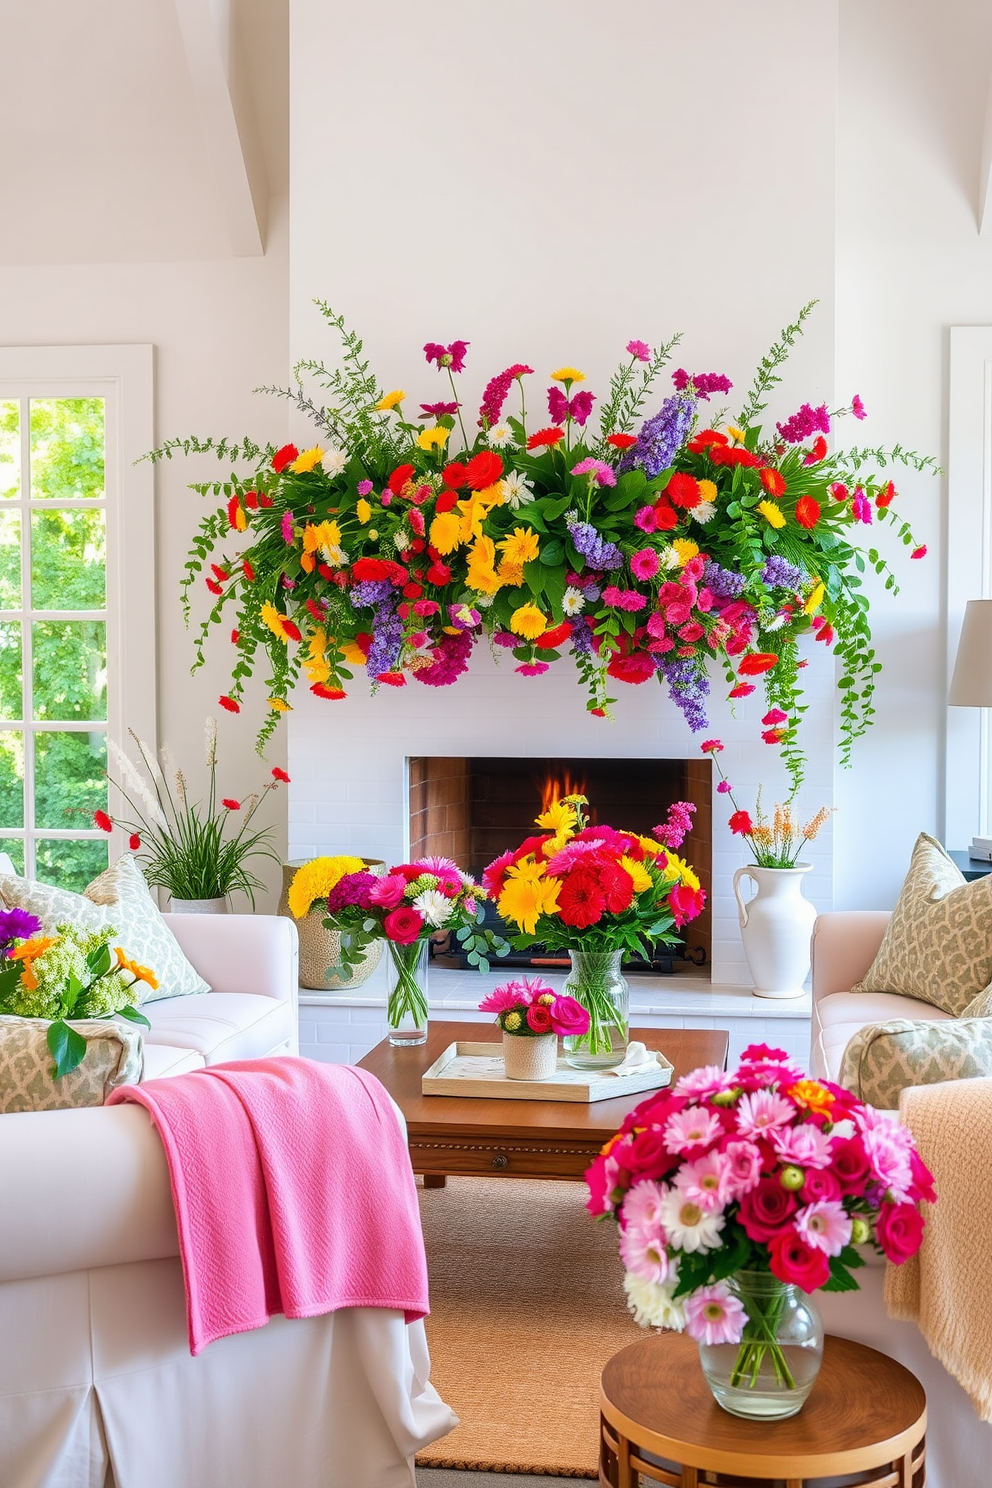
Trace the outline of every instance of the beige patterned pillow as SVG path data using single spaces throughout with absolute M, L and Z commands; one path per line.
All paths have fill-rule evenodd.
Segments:
M 0 875 L 0 896 L 8 907 L 18 906 L 33 913 L 42 921 L 42 934 L 52 934 L 56 925 L 64 921 L 88 930 L 114 926 L 129 957 L 152 970 L 159 984 L 155 990 L 143 982 L 135 985 L 135 995 L 143 988 L 139 1005 L 150 1001 L 209 992 L 210 987 L 189 962 L 165 922 L 132 855 L 124 854 L 80 895 L 53 886 L 8 875 Z
M 852 993 L 887 992 L 918 998 L 959 1017 L 978 994 L 992 983 L 992 875 L 967 883 L 940 844 L 924 832 L 914 846 L 910 867 L 876 958 L 865 977 L 851 988 Z
M 74 1020 L 70 1025 L 86 1039 L 87 1049 L 81 1064 L 57 1081 L 53 1077 L 53 1059 L 46 1042 L 49 1021 L 0 1015 L 0 1114 L 103 1105 L 112 1088 L 140 1081 L 144 1059 L 141 1029 L 104 1019 Z
M 897 1109 L 900 1091 L 909 1087 L 992 1075 L 992 1019 L 977 1017 L 950 1021 L 896 1020 L 865 1026 L 850 1040 L 843 1053 L 839 1083 L 861 1100 L 883 1109 Z

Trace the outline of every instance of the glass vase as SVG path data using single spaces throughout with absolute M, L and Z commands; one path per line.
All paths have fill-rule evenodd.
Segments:
M 818 1312 L 810 1297 L 800 1287 L 782 1282 L 768 1272 L 742 1271 L 728 1279 L 728 1285 L 745 1308 L 747 1319 L 740 1344 L 699 1344 L 700 1366 L 717 1404 L 733 1415 L 749 1418 L 783 1418 L 798 1414 L 813 1387 L 822 1362 L 823 1330 Z
M 427 1040 L 428 1022 L 427 978 L 429 951 L 429 941 L 425 937 L 410 944 L 402 944 L 386 939 L 390 959 L 387 1004 L 388 1037 L 390 1044 L 400 1047 L 424 1044 Z
M 574 1068 L 592 1070 L 613 1068 L 624 1062 L 629 1036 L 628 985 L 621 973 L 621 951 L 578 950 L 572 947 L 569 951 L 572 967 L 561 991 L 576 999 L 589 1014 L 590 1026 L 586 1034 L 564 1037 L 565 1061 Z

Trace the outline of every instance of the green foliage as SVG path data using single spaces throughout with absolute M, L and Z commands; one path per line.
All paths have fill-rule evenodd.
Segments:
M 782 381 L 777 370 L 784 365 L 795 342 L 803 333 L 805 322 L 819 301 L 814 299 L 808 302 L 800 311 L 795 322 L 785 327 L 761 361 L 745 402 L 736 420 L 737 424 L 745 428 L 754 422 L 767 405 L 767 398 L 773 387 Z

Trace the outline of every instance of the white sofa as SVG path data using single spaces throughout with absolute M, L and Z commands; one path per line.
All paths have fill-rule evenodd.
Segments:
M 413 1454 L 457 1423 L 431 1386 L 423 1323 L 405 1326 L 401 1312 L 355 1308 L 307 1320 L 274 1319 L 263 1329 L 219 1340 L 194 1359 L 188 1350 L 184 1285 L 164 1151 L 143 1107 L 105 1107 L 0 1116 L 0 1486 L 6 1488 L 312 1488 L 414 1488 Z M 216 991 L 149 1004 L 145 1078 L 182 1072 L 225 1060 L 296 1050 L 296 928 L 288 919 L 256 916 L 169 916 L 169 923 L 191 961 Z

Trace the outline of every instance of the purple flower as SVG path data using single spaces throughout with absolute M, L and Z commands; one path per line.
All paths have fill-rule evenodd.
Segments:
M 369 908 L 371 904 L 369 893 L 371 889 L 378 881 L 376 875 L 363 871 L 343 876 L 328 895 L 327 904 L 328 915 L 334 915 L 344 908 L 351 907 Z
M 861 523 L 868 524 L 872 523 L 872 507 L 863 490 L 860 486 L 856 490 L 851 503 L 852 516 Z
M 660 669 L 667 682 L 670 698 L 682 712 L 690 729 L 695 733 L 709 726 L 703 699 L 709 692 L 709 682 L 700 662 L 693 658 L 681 658 L 662 659 Z
M 703 582 L 717 598 L 730 599 L 739 597 L 746 585 L 745 576 L 722 567 L 712 560 L 708 560 L 703 576 Z
M 6 956 L 14 941 L 20 939 L 29 939 L 40 932 L 42 928 L 42 922 L 34 915 L 20 907 L 14 907 L 0 912 L 0 952 Z
M 392 592 L 392 586 L 388 580 L 365 580 L 355 584 L 350 591 L 349 597 L 353 608 L 377 605 L 382 603 Z
M 585 655 L 591 652 L 593 644 L 593 636 L 591 628 L 583 616 L 573 617 L 572 623 L 573 627 L 570 638 L 571 648 L 576 654 Z
M 357 488 L 357 494 L 361 497 L 366 497 L 372 493 L 373 489 L 373 484 L 371 480 L 366 479 L 358 483 Z
M 485 388 L 480 409 L 480 426 L 484 425 L 490 427 L 497 423 L 507 396 L 514 380 L 533 372 L 533 369 L 525 364 L 515 364 L 492 378 Z
M 691 429 L 695 414 L 696 400 L 689 391 L 683 391 L 664 401 L 658 413 L 644 423 L 639 431 L 636 444 L 626 451 L 618 469 L 625 471 L 639 467 L 651 479 L 670 466 L 676 453 L 684 443 Z
M 829 416 L 826 404 L 822 404 L 815 409 L 806 403 L 785 422 L 776 424 L 777 431 L 787 443 L 799 443 L 816 433 L 828 434 L 830 430 Z
M 373 638 L 366 661 L 366 671 L 370 681 L 374 682 L 384 673 L 394 671 L 402 648 L 403 626 L 394 607 L 396 602 L 394 592 L 387 581 L 366 581 L 361 585 L 356 585 L 354 589 L 384 586 L 387 594 L 375 607 L 372 623 Z
M 859 394 L 855 394 L 852 400 L 851 411 L 854 417 L 860 420 L 864 420 L 867 416 L 864 404 Z
M 426 417 L 440 418 L 441 416 L 454 415 L 460 406 L 458 402 L 438 402 L 420 405 L 421 413 Z M 361 488 L 359 489 L 361 495 Z
M 674 386 L 679 392 L 687 388 L 702 400 L 708 400 L 711 393 L 716 392 L 726 393 L 730 391 L 733 384 L 724 374 L 708 373 L 690 374 L 680 368 L 672 374 Z
M 427 343 L 424 347 L 425 357 L 428 362 L 435 361 L 439 369 L 447 366 L 454 373 L 460 373 L 464 367 L 466 353 L 469 343 L 459 340 L 452 343 L 446 347 L 438 343 Z
M 651 348 L 646 342 L 634 339 L 628 342 L 626 348 L 627 352 L 635 359 L 645 363 L 650 362 L 651 358 Z
M 623 560 L 621 552 L 618 546 L 602 538 L 597 531 L 589 522 L 574 522 L 567 525 L 569 534 L 577 552 L 587 559 L 591 567 L 598 570 L 607 571 L 621 567 Z
M 495 644 L 506 649 L 513 649 L 522 643 L 520 638 L 511 632 L 505 631 L 498 631 L 493 634 L 492 639 Z
M 768 586 L 796 590 L 801 584 L 804 578 L 803 571 L 780 555 L 772 554 L 765 561 L 761 576 L 763 582 Z

